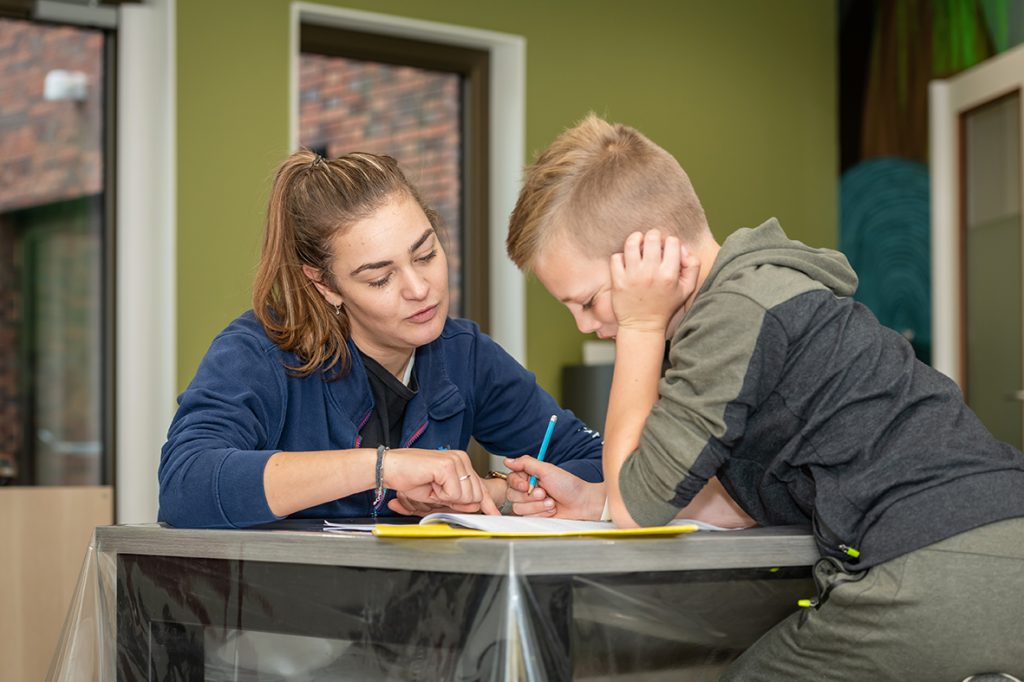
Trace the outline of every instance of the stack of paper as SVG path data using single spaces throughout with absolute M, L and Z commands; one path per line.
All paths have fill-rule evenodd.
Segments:
M 478 514 L 434 513 L 424 517 L 419 525 L 399 524 L 354 525 L 325 522 L 324 531 L 336 532 L 369 531 L 379 537 L 445 538 L 460 537 L 559 537 L 583 536 L 600 537 L 660 536 L 678 535 L 703 530 L 723 531 L 728 529 L 688 519 L 678 519 L 664 526 L 629 529 L 615 527 L 610 521 L 588 521 L 510 516 L 491 516 Z

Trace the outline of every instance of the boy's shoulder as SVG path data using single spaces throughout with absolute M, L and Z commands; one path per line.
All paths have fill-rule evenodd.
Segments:
M 718 278 L 710 288 L 701 294 L 711 299 L 740 296 L 750 300 L 765 310 L 769 310 L 801 295 L 814 291 L 830 291 L 829 287 L 800 271 L 785 266 L 769 263 L 761 263 L 750 267 L 732 271 L 727 276 Z
M 771 308 L 810 291 L 827 290 L 841 298 L 852 296 L 857 287 L 857 278 L 844 255 L 831 249 L 813 248 L 787 237 L 776 219 L 771 219 L 756 228 L 741 228 L 728 237 L 717 254 L 705 284 L 705 293 L 728 293 L 743 296 L 755 301 L 765 308 Z

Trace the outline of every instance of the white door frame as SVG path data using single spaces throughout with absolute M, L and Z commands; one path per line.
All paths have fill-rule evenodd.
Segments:
M 988 60 L 952 78 L 933 81 L 929 88 L 931 221 L 932 297 L 932 365 L 962 385 L 963 375 L 963 345 L 961 335 L 963 315 L 961 289 L 961 246 L 960 242 L 961 200 L 960 118 L 961 114 L 1018 90 L 1024 103 L 1024 45 Z M 1021 135 L 1022 146 L 1020 159 L 1024 159 L 1024 135 Z
M 159 455 L 176 403 L 176 135 L 175 0 L 149 0 L 144 4 L 121 4 L 119 10 L 117 82 L 116 294 L 115 521 L 119 523 L 155 522 L 157 516 Z
M 525 291 L 523 277 L 506 255 L 504 248 L 508 218 L 516 201 L 524 163 L 525 75 L 525 39 L 520 36 L 378 13 L 294 1 L 291 5 L 289 112 L 290 127 L 289 148 L 295 151 L 299 144 L 299 32 L 301 22 L 483 50 L 490 53 L 490 99 L 489 238 L 490 316 L 489 325 L 490 335 L 508 352 L 521 363 L 525 363 Z

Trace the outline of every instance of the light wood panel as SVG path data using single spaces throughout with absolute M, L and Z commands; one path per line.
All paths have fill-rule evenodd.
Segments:
M 112 524 L 113 507 L 111 487 L 2 487 L 0 491 L 0 657 L 4 670 L 0 676 L 13 680 L 41 680 L 45 679 L 95 526 Z

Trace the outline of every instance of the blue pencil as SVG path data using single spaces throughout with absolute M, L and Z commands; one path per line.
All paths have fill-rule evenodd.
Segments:
M 536 459 L 539 461 L 544 461 L 546 453 L 557 419 L 557 415 L 552 415 L 550 419 L 537 456 Z M 531 476 L 529 480 L 528 493 L 531 495 L 536 485 L 536 476 Z

